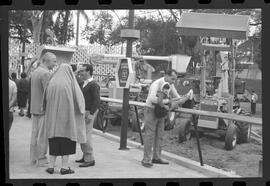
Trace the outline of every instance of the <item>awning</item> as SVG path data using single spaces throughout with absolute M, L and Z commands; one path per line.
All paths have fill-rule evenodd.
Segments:
M 246 39 L 248 32 L 249 16 L 241 15 L 236 15 L 204 13 L 183 13 L 180 20 L 176 25 L 179 31 L 180 35 L 200 36 L 211 37 L 226 38 L 239 39 L 239 40 Z

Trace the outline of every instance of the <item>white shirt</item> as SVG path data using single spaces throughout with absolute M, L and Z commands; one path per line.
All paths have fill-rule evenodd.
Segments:
M 90 78 L 84 81 L 83 88 L 89 83 L 94 80 L 93 77 L 90 77 Z
M 162 91 L 161 90 L 162 85 L 165 83 L 165 80 L 163 76 L 162 78 L 158 79 L 151 84 L 149 90 L 148 96 L 146 100 L 146 106 L 149 107 L 154 108 L 154 107 L 153 103 L 157 103 L 158 100 L 157 95 L 156 97 L 158 91 Z M 177 91 L 174 85 L 175 84 L 171 84 L 170 86 L 170 90 L 169 91 L 170 97 L 175 98 L 180 98 L 180 96 Z
M 254 93 L 251 98 L 252 102 L 255 103 L 256 103 L 257 99 L 258 99 L 256 94 Z
M 12 98 L 17 97 L 17 87 L 15 82 L 9 79 L 9 103 L 14 99 Z M 13 112 L 14 111 L 14 107 L 10 107 L 10 110 L 8 111 Z

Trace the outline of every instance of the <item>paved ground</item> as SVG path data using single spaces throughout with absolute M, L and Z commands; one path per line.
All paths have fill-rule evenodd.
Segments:
M 24 179 L 31 178 L 35 179 L 61 178 L 69 179 L 80 178 L 85 178 L 89 179 L 94 178 L 184 178 L 205 177 L 207 176 L 200 173 L 189 169 L 172 162 L 168 165 L 156 165 L 151 168 L 146 168 L 140 165 L 140 162 L 144 153 L 139 149 L 135 148 L 131 148 L 127 151 L 118 150 L 120 144 L 98 135 L 93 136 L 94 149 L 96 162 L 96 166 L 85 168 L 79 168 L 77 163 L 75 163 L 75 159 L 79 159 L 82 155 L 79 144 L 77 147 L 76 155 L 70 156 L 70 165 L 75 171 L 75 173 L 71 175 L 60 175 L 59 171 L 61 164 L 60 158 L 57 159 L 56 173 L 52 175 L 47 174 L 45 171 L 46 167 L 40 167 L 29 165 L 29 156 L 31 128 L 31 119 L 24 117 L 19 117 L 17 113 L 15 113 L 14 121 L 10 133 L 10 153 L 9 157 L 10 167 L 10 179 Z

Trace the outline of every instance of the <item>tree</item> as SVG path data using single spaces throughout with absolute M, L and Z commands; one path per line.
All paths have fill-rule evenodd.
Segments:
M 32 29 L 31 16 L 32 16 L 31 12 L 27 11 L 17 11 L 13 10 L 9 12 L 10 27 L 9 28 L 9 37 L 12 39 L 18 40 L 22 43 L 24 42 L 29 43 L 32 36 Z
M 104 45 L 110 45 L 110 43 L 108 39 L 111 31 L 112 31 L 113 19 L 112 15 L 107 11 L 103 10 L 104 11 L 100 11 L 97 15 L 95 15 L 94 25 L 93 23 L 90 27 L 88 24 L 84 30 L 83 30 L 82 34 L 83 38 L 89 41 L 89 43 L 98 43 Z
M 89 22 L 90 21 L 86 12 L 84 11 L 86 10 L 77 10 L 77 18 L 76 33 L 76 46 L 78 46 L 79 40 L 79 28 L 80 22 L 79 24 L 80 16 L 81 15 L 82 15 L 86 21 L 87 26 Z
M 62 11 L 17 11 L 14 10 L 9 13 L 10 22 L 9 37 L 12 39 L 16 39 L 22 42 L 31 43 L 29 42 L 34 42 L 39 44 L 43 44 L 47 42 L 47 38 L 46 29 L 49 29 L 56 34 L 56 42 L 60 44 L 64 44 L 68 41 L 73 37 L 73 26 L 71 23 L 72 15 L 71 17 L 71 12 L 66 10 Z M 54 23 L 53 16 L 58 15 L 56 20 Z
M 60 44 L 64 45 L 65 44 L 69 41 L 74 37 L 73 29 L 73 25 L 71 21 L 72 17 L 71 11 L 67 10 L 63 10 L 59 11 L 59 12 L 55 22 L 52 27 L 52 31 L 53 30 L 55 34 L 57 39 L 57 43 Z

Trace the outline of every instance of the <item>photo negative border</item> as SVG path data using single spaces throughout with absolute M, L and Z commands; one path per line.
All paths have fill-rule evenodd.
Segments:
M 151 185 L 200 186 L 234 186 L 238 185 L 249 186 L 270 186 L 270 152 L 269 148 L 270 136 L 267 131 L 270 131 L 270 125 L 267 107 L 268 107 L 270 93 L 268 87 L 270 83 L 266 81 L 270 78 L 269 74 L 270 52 L 268 52 L 270 48 L 270 4 L 270 0 L 0 0 L 0 36 L 1 48 L 0 53 L 1 59 L 2 111 L 2 116 L 3 120 L 1 129 L 1 144 L 0 149 L 6 149 L 2 151 L 1 166 L 2 171 L 1 180 L 8 185 L 83 185 L 110 185 L 114 186 L 141 185 L 149 186 Z M 81 9 L 181 9 L 221 9 L 262 8 L 262 54 L 263 66 L 262 70 L 263 102 L 263 169 L 263 178 L 208 178 L 202 179 L 198 178 L 172 179 L 86 179 L 78 179 L 74 180 L 68 179 L 59 180 L 49 179 L 48 180 L 38 179 L 25 180 L 15 179 L 9 180 L 8 175 L 9 168 L 8 135 L 8 106 L 8 30 L 8 10 L 31 10 L 44 9 L 49 10 L 74 9 L 72 10 Z

